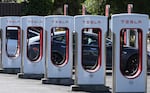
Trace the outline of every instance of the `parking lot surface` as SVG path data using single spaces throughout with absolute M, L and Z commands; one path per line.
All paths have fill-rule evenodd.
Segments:
M 43 84 L 42 85 L 41 80 L 27 79 L 21 79 L 16 76 L 18 75 L 10 74 L 6 74 L 0 73 L 0 93 L 89 93 L 89 92 L 81 91 L 71 91 L 71 86 L 56 85 L 50 84 Z M 112 77 L 111 75 L 107 75 L 106 78 L 106 86 L 109 87 L 111 93 L 112 89 Z M 150 77 L 148 74 L 147 79 L 147 93 L 150 93 Z M 91 93 L 99 93 L 97 92 L 90 92 Z

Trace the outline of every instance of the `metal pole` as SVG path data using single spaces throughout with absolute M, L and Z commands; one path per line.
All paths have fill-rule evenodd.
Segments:
M 82 6 L 82 15 L 85 15 L 86 13 L 86 9 L 84 3 Z
M 105 16 L 107 16 L 108 18 L 109 14 L 110 5 L 106 5 L 105 8 Z
M 107 33 L 107 37 L 111 39 L 111 30 L 109 29 L 109 13 L 110 5 L 107 4 L 105 7 L 105 16 L 107 16 L 108 18 L 107 26 L 108 24 Z
M 64 15 L 68 15 L 68 5 L 66 3 L 64 6 Z
M 129 29 L 127 29 L 124 34 L 125 39 L 126 38 L 125 42 L 127 46 L 130 46 L 130 33 L 131 33 Z M 128 4 L 127 8 L 128 14 L 131 14 L 132 12 L 133 4 Z
M 127 9 L 129 14 L 131 14 L 133 8 L 133 4 L 128 4 L 128 8 Z

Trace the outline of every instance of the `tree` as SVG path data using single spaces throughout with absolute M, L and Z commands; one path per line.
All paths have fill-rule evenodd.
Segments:
M 104 14 L 105 4 L 105 0 L 87 0 L 83 3 L 85 4 L 86 10 L 88 13 L 96 15 L 99 14 L 103 15 Z
M 105 6 L 106 4 L 110 4 L 110 12 L 111 14 L 122 13 L 127 13 L 127 6 L 129 3 L 133 4 L 133 12 L 140 13 L 142 13 L 150 15 L 150 10 L 149 6 L 150 4 L 149 0 L 117 0 L 24 0 L 27 1 L 24 5 L 25 5 L 24 12 L 25 15 L 40 15 L 57 14 L 63 14 L 63 8 L 64 4 L 68 4 L 68 14 L 73 16 L 76 15 L 81 14 L 82 4 L 85 4 L 87 11 L 89 14 L 100 15 L 104 15 L 105 13 Z M 59 13 L 55 11 L 60 10 Z M 21 0 L 16 0 L 19 1 L 23 1 Z
M 13 0 L 18 3 L 24 2 L 24 0 Z
M 106 0 L 106 3 L 111 5 L 111 9 L 110 10 L 111 14 L 122 13 L 127 13 L 127 5 L 129 4 L 133 4 L 133 12 L 138 13 L 142 13 L 150 15 L 150 10 L 149 6 L 150 4 L 149 0 Z
M 150 10 L 149 6 L 150 4 L 149 0 L 141 0 L 143 1 L 139 0 L 85 0 L 84 5 L 85 3 L 86 8 L 88 13 L 93 14 L 97 14 L 104 15 L 105 11 L 104 12 L 105 8 L 105 5 L 108 4 L 110 5 L 110 12 L 111 14 L 122 13 L 127 13 L 127 5 L 129 4 L 133 4 L 133 12 L 138 13 L 146 14 L 150 15 Z

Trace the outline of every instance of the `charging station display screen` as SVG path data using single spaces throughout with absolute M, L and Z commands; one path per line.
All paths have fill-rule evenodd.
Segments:
M 54 65 L 59 66 L 64 66 L 66 63 L 67 65 L 69 53 L 69 29 L 65 27 L 53 27 L 51 30 L 51 60 Z
M 37 61 L 41 60 L 43 51 L 43 28 L 41 27 L 28 27 L 27 32 L 27 56 L 30 61 L 35 62 L 39 62 Z
M 87 71 L 93 72 L 98 70 L 100 68 L 101 62 L 101 30 L 98 28 L 83 28 L 82 31 L 82 67 Z
M 6 52 L 8 57 L 15 57 L 19 56 L 20 50 L 20 27 L 15 26 L 17 27 L 13 26 L 10 26 L 6 27 Z
M 143 40 L 142 35 L 142 31 L 139 29 L 129 28 L 127 29 L 122 29 L 120 32 L 120 38 L 121 36 L 120 43 L 120 68 L 121 72 L 125 77 L 130 78 L 134 78 L 136 77 L 141 73 L 142 69 L 142 38 Z M 130 45 L 127 45 L 125 42 L 124 44 L 125 38 L 123 37 L 130 38 L 129 41 L 130 39 Z M 127 37 L 125 33 L 127 32 L 125 31 L 129 31 L 130 35 L 130 37 Z

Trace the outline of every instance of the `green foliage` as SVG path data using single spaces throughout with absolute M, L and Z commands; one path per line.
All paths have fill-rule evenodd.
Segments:
M 98 8 L 100 8 L 99 5 L 99 0 L 87 0 L 84 2 L 87 12 L 88 12 L 92 14 L 98 14 L 98 13 L 100 9 Z
M 106 0 L 106 3 L 111 5 L 111 9 L 110 10 L 111 14 L 122 13 L 127 13 L 127 5 L 129 4 L 133 4 L 133 8 L 132 12 L 135 13 L 142 13 L 150 15 L 150 7 L 149 9 L 150 1 L 148 0 Z
M 19 3 L 23 2 L 23 0 L 16 0 L 17 3 Z
M 127 13 L 127 5 L 129 4 L 133 4 L 133 12 L 138 13 L 142 13 L 150 15 L 150 7 L 149 9 L 150 1 L 148 0 L 86 0 L 84 3 L 86 7 L 88 13 L 93 14 L 97 14 L 104 15 L 105 11 L 103 10 L 105 10 L 105 6 L 106 4 L 110 4 L 110 14 L 123 13 Z
M 87 11 L 90 14 L 97 15 L 104 15 L 105 13 L 105 6 L 106 4 L 110 4 L 110 14 L 123 13 L 127 13 L 127 6 L 129 3 L 133 4 L 133 12 L 140 13 L 149 14 L 150 16 L 150 7 L 149 9 L 150 1 L 148 0 L 28 0 L 28 2 L 24 3 L 24 11 L 23 9 L 24 15 L 45 15 L 54 14 L 58 9 L 59 8 L 61 9 L 59 14 L 63 14 L 63 8 L 64 4 L 68 4 L 68 14 L 71 15 L 76 15 L 81 14 L 82 4 L 85 4 Z M 18 0 L 18 2 L 22 1 L 23 0 Z
M 104 15 L 105 5 L 105 0 L 87 0 L 84 2 L 86 9 L 86 11 L 91 14 L 96 15 L 101 14 L 99 15 Z

